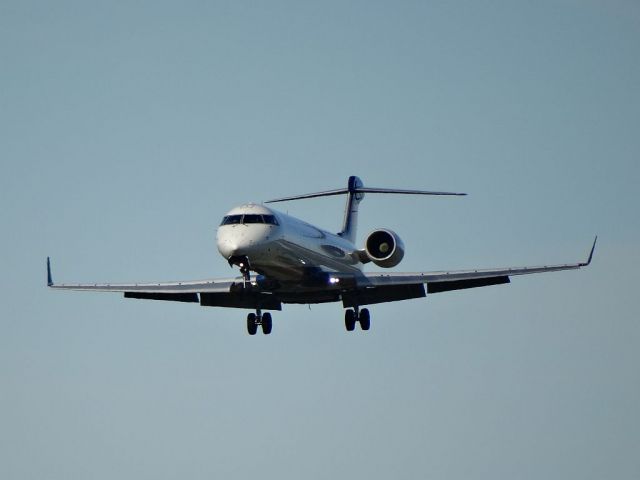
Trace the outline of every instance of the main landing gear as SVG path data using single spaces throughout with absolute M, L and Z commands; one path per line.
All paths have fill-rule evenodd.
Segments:
M 354 309 L 347 309 L 345 312 L 345 326 L 347 331 L 353 331 L 355 328 L 356 322 L 359 322 L 362 329 L 366 331 L 370 329 L 370 312 L 366 307 L 359 311 L 359 307 L 355 307 Z
M 247 317 L 247 330 L 250 335 L 255 335 L 257 332 L 259 324 L 260 325 L 264 334 L 267 335 L 271 333 L 272 329 L 272 318 L 271 314 L 267 312 L 262 314 L 260 308 L 254 313 L 249 313 Z

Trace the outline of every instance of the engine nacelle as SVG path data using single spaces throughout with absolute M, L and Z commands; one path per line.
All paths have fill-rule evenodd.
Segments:
M 366 254 L 371 261 L 377 265 L 384 268 L 389 268 L 394 267 L 400 263 L 404 256 L 405 251 L 404 244 L 398 235 L 393 231 L 386 229 L 378 229 L 370 233 L 367 238 L 365 244 L 365 250 Z

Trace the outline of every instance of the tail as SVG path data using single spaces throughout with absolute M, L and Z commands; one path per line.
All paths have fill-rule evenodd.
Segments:
M 363 198 L 365 193 L 403 194 L 422 195 L 446 195 L 463 196 L 467 193 L 461 193 L 417 190 L 395 189 L 371 187 L 365 187 L 361 179 L 356 176 L 350 176 L 347 189 L 339 189 L 280 198 L 267 201 L 264 203 L 271 203 L 310 198 L 347 194 L 347 200 L 346 204 L 342 230 L 338 235 L 354 243 L 357 229 L 358 207 Z

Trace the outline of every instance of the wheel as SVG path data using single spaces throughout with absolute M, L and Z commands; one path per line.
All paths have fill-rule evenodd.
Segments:
M 257 331 L 256 317 L 256 313 L 249 313 L 247 317 L 247 329 L 249 334 L 251 335 L 255 335 Z
M 349 309 L 345 311 L 345 326 L 347 331 L 353 331 L 355 328 L 356 319 L 354 310 L 350 309 Z
M 359 320 L 362 330 L 369 330 L 370 328 L 370 313 L 368 309 L 365 308 L 360 311 L 359 318 Z
M 267 312 L 262 315 L 262 329 L 264 334 L 267 335 L 271 333 L 272 329 L 272 318 L 271 314 Z

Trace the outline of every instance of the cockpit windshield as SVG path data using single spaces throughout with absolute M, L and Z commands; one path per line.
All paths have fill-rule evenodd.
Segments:
M 229 215 L 224 217 L 221 223 L 221 225 L 225 225 L 240 224 L 242 221 L 242 215 Z
M 273 215 L 247 214 L 242 215 L 228 215 L 223 218 L 221 225 L 251 224 L 259 224 L 278 225 L 277 218 Z
M 242 223 L 244 224 L 257 223 L 263 223 L 262 219 L 262 215 L 252 214 L 245 214 L 243 217 Z

